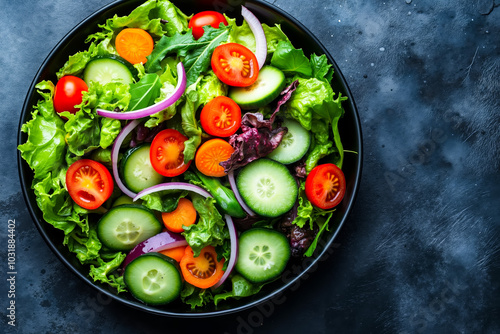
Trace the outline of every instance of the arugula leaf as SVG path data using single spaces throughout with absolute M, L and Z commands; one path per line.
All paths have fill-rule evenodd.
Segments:
M 333 215 L 333 212 L 329 212 L 328 216 L 324 222 L 322 224 L 320 229 L 315 237 L 315 238 L 307 250 L 304 254 L 304 256 L 308 257 L 312 256 L 319 240 L 325 229 L 328 230 L 328 228 L 329 222 Z
M 161 62 L 165 57 L 169 53 L 175 52 L 179 57 L 185 57 L 191 49 L 203 46 L 202 42 L 197 42 L 194 38 L 192 34 L 183 34 L 177 33 L 171 37 L 166 35 L 165 35 L 157 42 L 153 51 L 147 58 L 145 66 L 146 71 L 150 73 L 159 71 L 162 69 Z
M 130 111 L 136 110 L 147 107 L 153 104 L 155 99 L 157 98 L 160 92 L 162 86 L 160 81 L 160 77 L 154 73 L 148 73 L 143 76 L 137 83 L 130 85 L 130 93 L 131 97 L 128 109 Z
M 148 72 L 155 72 L 161 69 L 160 61 L 169 53 L 175 53 L 180 57 L 184 57 L 183 62 L 186 73 L 187 87 L 195 83 L 201 73 L 207 70 L 209 66 L 212 54 L 215 48 L 227 40 L 230 30 L 230 26 L 225 26 L 221 23 L 220 27 L 216 29 L 210 26 L 204 28 L 205 32 L 201 38 L 197 40 L 190 34 L 177 34 L 171 37 L 163 36 L 157 44 L 152 54 L 148 58 L 148 62 L 146 62 L 146 68 Z
M 312 70 L 308 58 L 304 54 L 303 49 L 295 49 L 289 41 L 280 41 L 277 46 L 276 50 L 273 55 L 271 59 L 271 65 L 276 67 L 280 69 L 287 75 L 301 74 L 309 78 L 312 74 Z

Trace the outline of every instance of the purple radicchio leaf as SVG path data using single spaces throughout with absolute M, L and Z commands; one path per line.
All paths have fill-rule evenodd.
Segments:
M 298 80 L 296 80 L 279 94 L 283 96 L 278 102 L 277 107 L 269 119 L 266 120 L 261 113 L 247 113 L 242 117 L 241 126 L 242 133 L 238 133 L 231 136 L 228 143 L 235 149 L 230 158 L 219 164 L 224 168 L 226 173 L 238 168 L 242 167 L 259 158 L 267 155 L 277 148 L 284 136 L 288 131 L 286 127 L 282 127 L 279 125 L 273 129 L 275 118 L 281 107 L 285 103 L 290 99 L 291 95 L 298 85 Z

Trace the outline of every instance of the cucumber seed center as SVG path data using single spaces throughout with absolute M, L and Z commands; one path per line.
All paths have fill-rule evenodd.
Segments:
M 259 196 L 264 197 L 270 198 L 270 197 L 274 196 L 275 192 L 275 186 L 271 179 L 269 178 L 263 178 L 261 179 L 260 179 L 257 185 L 257 192 Z

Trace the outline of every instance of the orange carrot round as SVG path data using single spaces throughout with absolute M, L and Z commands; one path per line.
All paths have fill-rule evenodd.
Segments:
M 177 261 L 178 262 L 180 262 L 185 253 L 185 250 L 187 246 L 181 246 L 177 247 L 161 251 L 160 252 L 160 253 L 169 257 Z
M 191 201 L 185 198 L 180 198 L 176 209 L 170 212 L 166 212 L 162 213 L 162 219 L 165 226 L 169 231 L 179 233 L 184 231 L 183 226 L 189 226 L 195 223 L 196 219 L 197 213 Z
M 135 28 L 124 28 L 117 36 L 115 42 L 115 46 L 118 53 L 121 57 L 133 64 L 141 63 L 146 63 L 148 54 L 149 56 L 153 50 L 154 42 L 150 34 L 143 29 Z
M 234 152 L 234 148 L 227 142 L 221 139 L 211 139 L 201 145 L 196 154 L 195 161 L 196 166 L 199 171 L 205 175 L 215 177 L 222 177 L 226 175 L 222 166 L 220 166 L 220 162 L 228 160 L 233 152 Z

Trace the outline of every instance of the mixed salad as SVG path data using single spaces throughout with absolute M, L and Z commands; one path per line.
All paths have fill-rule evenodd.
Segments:
M 295 48 L 280 27 L 263 24 L 246 8 L 242 7 L 243 23 L 217 12 L 207 11 L 188 16 L 167 0 L 148 0 L 126 16 L 109 18 L 99 32 L 88 36 L 88 49 L 72 55 L 57 73 L 58 82 L 42 81 L 35 86 L 42 97 L 32 109 L 32 119 L 22 126 L 28 140 L 17 148 L 34 173 L 32 188 L 45 221 L 64 233 L 63 243 L 89 270 L 90 277 L 115 289 L 117 293 L 129 292 L 145 304 L 162 305 L 178 300 L 193 308 L 257 294 L 264 285 L 279 278 L 292 257 L 312 256 L 322 232 L 327 229 L 335 207 L 341 202 L 345 191 L 345 179 L 341 169 L 344 155 L 337 124 L 344 112 L 341 103 L 346 98 L 332 91 L 333 70 L 325 55 L 306 55 L 301 48 Z

